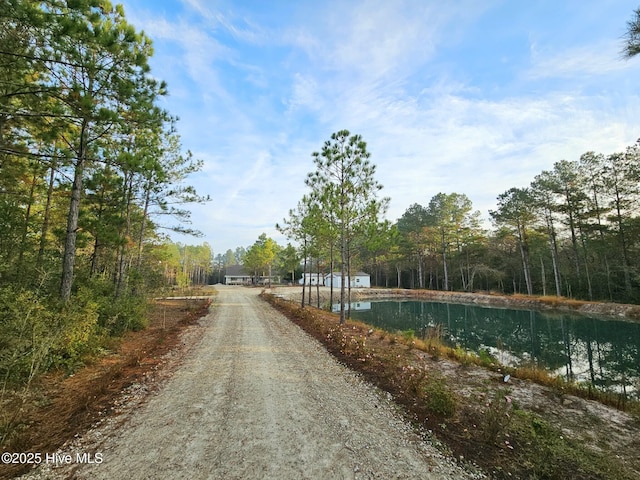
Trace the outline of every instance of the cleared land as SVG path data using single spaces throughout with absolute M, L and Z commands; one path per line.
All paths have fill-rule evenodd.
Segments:
M 55 468 L 50 465 L 30 474 L 27 478 L 84 478 L 88 479 L 205 478 L 314 478 L 386 478 L 461 479 L 474 477 L 415 433 L 386 395 L 337 362 L 325 349 L 282 315 L 256 297 L 260 290 L 221 286 L 211 312 L 182 336 L 187 354 L 148 401 L 132 401 L 132 406 L 66 447 L 60 454 L 90 453 L 95 458 L 99 453 L 101 464 L 73 463 Z

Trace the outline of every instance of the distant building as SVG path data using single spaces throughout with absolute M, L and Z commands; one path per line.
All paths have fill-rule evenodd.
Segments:
M 348 276 L 345 277 L 346 285 L 349 285 L 353 288 L 370 288 L 370 275 L 364 272 L 357 272 L 350 277 Z M 334 273 L 326 275 L 324 281 L 324 286 L 331 286 L 331 282 L 333 282 L 333 288 L 341 288 L 341 280 L 342 280 L 340 272 L 334 272 Z
M 310 273 L 306 272 L 302 278 L 298 280 L 298 284 L 301 285 L 305 284 L 306 285 L 310 285 L 314 286 L 316 285 L 325 286 L 325 275 L 322 273 L 318 274 L 317 272 Z
M 225 270 L 224 283 L 227 285 L 252 285 L 252 276 L 246 273 L 242 265 L 228 265 Z
M 230 265 L 226 267 L 224 279 L 224 283 L 228 285 L 252 285 L 254 282 L 254 277 L 246 272 L 242 265 Z M 255 277 L 255 283 L 262 285 L 266 285 L 271 282 L 272 283 L 280 283 L 280 275 L 272 275 L 271 277 L 267 276 L 261 276 Z

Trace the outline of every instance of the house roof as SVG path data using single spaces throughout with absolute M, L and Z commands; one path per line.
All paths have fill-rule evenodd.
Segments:
M 364 276 L 368 277 L 371 275 L 369 274 L 361 271 L 353 274 L 353 276 Z M 333 275 L 337 276 L 341 276 L 341 272 L 334 272 Z M 347 273 L 345 276 L 349 276 Z M 327 276 L 330 275 L 332 274 L 327 274 Z
M 228 265 L 225 270 L 225 276 L 250 276 L 245 270 L 243 265 Z

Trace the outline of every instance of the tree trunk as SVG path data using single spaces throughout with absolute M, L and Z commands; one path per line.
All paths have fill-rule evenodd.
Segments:
M 616 198 L 615 202 L 616 204 L 616 218 L 618 225 L 619 236 L 623 257 L 623 269 L 625 285 L 625 289 L 628 296 L 630 296 L 632 292 L 630 273 L 630 264 L 626 239 L 621 210 L 621 202 L 619 190 L 616 188 L 615 194 Z
M 145 201 L 143 210 L 143 214 L 141 219 L 140 234 L 138 245 L 137 268 L 140 268 L 142 264 L 142 257 L 144 236 L 145 232 L 151 193 L 151 185 L 147 184 L 145 195 Z
M 130 237 L 131 225 L 131 202 L 133 194 L 133 173 L 128 173 L 125 179 L 126 185 L 125 192 L 125 225 L 124 240 L 118 250 L 118 258 L 116 284 L 116 291 L 115 296 L 119 298 L 124 290 L 126 281 L 127 271 L 126 265 L 127 259 L 128 242 Z M 189 272 L 185 270 L 185 275 L 188 279 Z M 186 248 L 185 251 L 185 268 L 186 266 Z
M 96 232 L 95 236 L 93 250 L 91 257 L 90 272 L 90 277 L 93 277 L 97 269 L 98 250 L 100 246 L 100 241 L 99 236 Z M 99 208 L 96 215 L 99 224 L 102 218 L 102 214 L 104 210 L 103 206 L 104 204 L 104 188 L 102 188 L 100 192 L 99 199 Z
M 333 241 L 331 241 L 330 250 L 330 270 L 329 275 L 330 273 L 330 308 L 333 308 L 334 298 L 334 289 L 333 280 L 334 266 L 335 268 L 334 261 L 334 246 Z
M 556 292 L 556 296 L 562 296 L 561 287 L 561 280 L 559 268 L 558 255 L 556 236 L 554 227 L 551 224 L 550 243 L 553 269 L 554 273 L 554 277 Z
M 443 231 L 441 240 L 442 242 L 442 255 L 443 261 L 444 277 L 443 290 L 448 291 L 449 289 L 448 270 L 446 250 L 445 239 L 444 233 Z
M 317 308 L 320 308 L 320 292 L 319 287 L 320 287 L 319 283 L 320 277 L 319 258 L 318 260 L 317 258 L 316 263 L 317 274 L 316 279 L 316 283 L 317 303 Z
M 38 176 L 37 168 L 34 167 L 34 173 L 31 182 L 26 212 L 25 213 L 24 225 L 19 252 L 18 261 L 16 267 L 17 278 L 21 278 L 24 273 L 23 263 L 29 228 L 29 223 L 31 215 L 31 210 L 34 199 L 34 195 L 36 183 Z
M 345 285 L 346 253 L 346 234 L 344 230 L 346 228 L 342 225 L 341 234 L 341 278 L 340 301 L 340 324 L 344 324 L 346 320 L 345 313 Z
M 351 319 L 351 290 L 352 286 L 351 285 L 352 281 L 351 276 L 352 271 L 351 270 L 351 256 L 350 241 L 347 244 L 347 271 L 348 277 L 347 275 L 348 286 L 347 303 L 348 307 L 347 312 L 347 318 Z
M 520 248 L 523 265 L 523 270 L 528 296 L 533 294 L 532 286 L 531 273 L 530 261 L 529 256 L 529 248 L 526 239 L 526 233 L 521 225 L 518 225 L 519 244 Z
M 51 205 L 54 187 L 56 163 L 52 159 L 52 163 L 50 169 L 49 181 L 42 225 L 40 239 L 40 243 L 36 263 L 36 268 L 41 270 L 43 262 L 45 248 L 46 246 L 46 239 L 49 228 Z
M 88 122 L 84 119 L 81 126 L 80 139 L 80 144 L 74 171 L 74 178 L 72 186 L 69 210 L 68 214 L 63 259 L 60 293 L 61 299 L 66 302 L 70 299 L 73 280 L 76 248 L 76 244 L 81 197 L 83 188 L 83 180 L 87 151 Z
M 310 258 L 309 273 L 309 281 L 308 296 L 308 300 L 307 304 L 311 306 L 312 300 L 312 288 L 311 284 L 313 265 L 313 260 L 314 259 Z
M 307 247 L 306 249 L 307 241 L 305 236 L 304 240 L 303 251 L 303 258 L 304 256 L 303 265 L 302 277 L 303 283 L 302 295 L 301 304 L 301 308 L 304 308 L 305 304 L 305 297 L 306 279 L 305 275 L 307 267 Z

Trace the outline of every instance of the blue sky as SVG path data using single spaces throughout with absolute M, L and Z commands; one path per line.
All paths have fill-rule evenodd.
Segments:
M 174 236 L 175 241 L 192 244 L 208 241 L 216 253 L 252 244 L 263 231 L 283 245 L 287 240 L 274 229 L 307 191 L 303 180 L 314 167 L 311 156 L 336 130 L 347 129 L 364 137 L 377 171 L 377 180 L 385 186 L 381 193 L 392 198 L 386 218 L 395 221 L 413 203 L 426 205 L 436 193 L 465 193 L 486 220 L 497 196 L 512 187 L 527 187 L 533 177 L 562 159 L 577 160 L 587 150 L 607 154 L 623 150 L 640 138 L 640 58 L 625 61 L 621 54 L 626 25 L 638 3 L 624 0 L 482 1 L 469 0 L 301 1 L 128 0 L 123 2 L 128 21 L 152 38 L 155 52 L 151 62 L 153 75 L 168 82 L 170 94 L 162 106 L 179 117 L 178 129 L 185 148 L 204 161 L 204 169 L 189 179 L 201 194 L 211 195 L 211 203 L 191 206 L 193 226 L 204 233 L 203 239 Z

